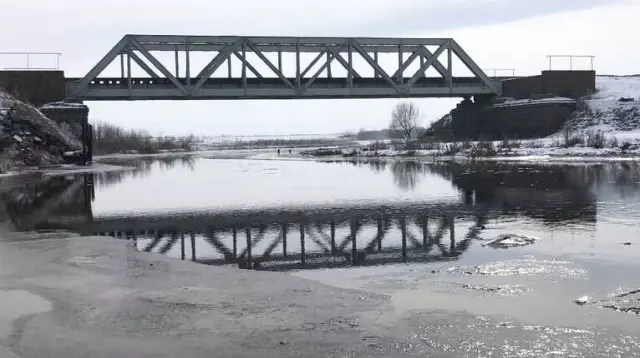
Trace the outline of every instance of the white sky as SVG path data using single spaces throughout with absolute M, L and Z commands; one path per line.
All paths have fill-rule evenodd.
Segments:
M 266 0 L 135 0 L 112 0 L 105 2 L 81 0 L 1 0 L 3 32 L 0 36 L 0 51 L 63 52 L 62 66 L 68 76 L 82 76 L 126 33 L 197 35 L 389 36 L 453 37 L 482 68 L 515 68 L 517 75 L 536 74 L 548 67 L 546 56 L 552 54 L 595 55 L 596 71 L 602 74 L 640 74 L 640 49 L 636 38 L 640 30 L 640 0 L 389 0 L 326 0 L 320 1 Z M 157 102 L 89 102 L 92 120 L 108 121 L 129 128 L 144 128 L 154 133 L 179 134 L 240 134 L 329 133 L 387 126 L 391 110 L 396 100 L 371 100 L 213 101 Z M 425 124 L 438 118 L 455 106 L 459 99 L 416 100 L 421 108 Z M 0 55 L 0 67 L 8 67 L 7 58 Z M 554 62 L 554 68 L 565 69 L 568 64 Z

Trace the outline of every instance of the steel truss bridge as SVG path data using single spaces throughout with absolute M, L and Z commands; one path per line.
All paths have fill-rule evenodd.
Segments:
M 369 38 L 202 36 L 126 35 L 82 78 L 66 78 L 67 98 L 78 100 L 150 100 L 243 99 L 323 99 L 356 98 L 458 97 L 496 95 L 501 94 L 501 81 L 488 77 L 455 40 L 448 38 Z M 193 58 L 197 56 L 207 56 L 208 62 L 200 69 L 195 68 Z M 454 75 L 454 59 L 456 66 L 462 65 L 471 76 L 462 77 Z M 119 67 L 119 76 L 102 74 L 110 65 Z M 283 61 L 283 55 L 293 57 L 293 61 Z M 233 64 L 239 65 L 240 69 L 234 71 Z M 168 58 L 172 66 L 165 66 Z M 434 68 L 433 75 L 426 72 Z

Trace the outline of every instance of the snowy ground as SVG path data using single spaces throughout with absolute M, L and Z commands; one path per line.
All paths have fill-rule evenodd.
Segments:
M 568 125 L 571 129 L 580 131 L 591 130 L 600 130 L 614 136 L 629 139 L 640 139 L 640 76 L 598 76 L 596 82 L 597 91 L 589 98 L 584 101 L 584 108 L 580 109 L 574 118 L 569 121 Z
M 498 108 L 505 107 L 514 107 L 527 105 L 546 104 L 552 103 L 561 104 L 565 103 L 572 104 L 576 102 L 574 99 L 563 97 L 548 97 L 550 98 L 534 99 L 510 100 L 506 101 L 502 103 L 496 104 L 493 106 Z
M 361 152 L 360 156 L 370 157 L 375 156 L 400 157 L 405 156 L 430 156 L 434 157 L 449 156 L 466 158 L 471 157 L 502 157 L 532 159 L 578 157 L 584 159 L 592 157 L 597 159 L 608 158 L 640 159 L 640 76 L 598 76 L 596 80 L 597 91 L 592 96 L 578 101 L 579 109 L 567 124 L 567 129 L 545 138 L 530 140 L 509 141 L 450 143 L 432 143 L 429 148 L 410 152 L 391 149 Z M 551 101 L 575 101 L 567 98 L 556 97 L 534 100 L 508 101 L 499 105 L 508 106 L 526 105 Z M 604 137 L 604 143 L 596 148 L 588 143 L 587 137 L 591 136 L 600 132 Z M 582 142 L 568 146 L 564 142 L 566 135 Z

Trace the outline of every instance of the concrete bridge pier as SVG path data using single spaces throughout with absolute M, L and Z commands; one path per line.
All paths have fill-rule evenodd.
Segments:
M 89 107 L 81 102 L 57 102 L 46 104 L 40 109 L 43 114 L 53 121 L 67 132 L 71 134 L 82 143 L 83 153 L 81 160 L 81 164 L 90 164 L 92 160 L 93 148 L 93 126 L 88 122 L 89 114 Z

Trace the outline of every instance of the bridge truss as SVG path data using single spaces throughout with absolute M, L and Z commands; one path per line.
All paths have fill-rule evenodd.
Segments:
M 499 94 L 501 90 L 500 82 L 490 79 L 459 45 L 455 40 L 448 38 L 359 38 L 196 36 L 126 35 L 82 78 L 68 78 L 67 83 L 67 97 L 84 100 L 155 100 L 236 99 L 355 98 L 456 97 Z M 453 65 L 465 67 L 466 76 L 457 75 Z M 193 63 L 195 58 L 207 58 L 200 69 Z M 119 74 L 105 74 L 114 67 L 119 67 Z

